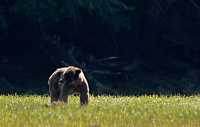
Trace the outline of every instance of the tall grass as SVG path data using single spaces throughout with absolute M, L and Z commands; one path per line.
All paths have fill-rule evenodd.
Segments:
M 196 96 L 188 97 L 178 97 L 180 96 L 168 97 L 162 96 L 160 97 L 156 96 L 127 97 L 119 97 L 105 96 L 91 97 L 91 101 L 87 107 L 80 107 L 78 97 L 70 97 L 69 104 L 67 105 L 49 106 L 45 105 L 49 103 L 49 97 L 37 96 L 0 96 L 0 127 L 200 127 L 200 97 Z

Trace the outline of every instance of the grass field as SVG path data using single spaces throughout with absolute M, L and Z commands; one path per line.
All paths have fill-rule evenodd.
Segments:
M 0 127 L 200 127 L 200 96 L 185 97 L 181 97 L 177 96 L 173 97 L 144 96 L 138 97 L 117 97 L 107 96 L 91 97 L 91 103 L 86 107 L 80 107 L 78 97 L 70 97 L 70 101 L 68 105 L 64 105 L 52 106 L 49 107 L 45 104 L 48 104 L 50 98 L 41 96 L 0 96 Z

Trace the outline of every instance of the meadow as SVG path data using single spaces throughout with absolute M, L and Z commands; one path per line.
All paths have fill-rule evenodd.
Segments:
M 86 107 L 80 107 L 79 102 L 79 98 L 76 96 L 70 97 L 69 104 L 65 105 L 61 104 L 56 106 L 48 106 L 50 98 L 46 96 L 5 96 L 1 95 L 0 98 L 0 127 L 200 127 L 200 96 L 183 97 L 179 96 L 165 97 L 167 96 L 141 96 L 137 97 L 133 96 L 121 96 L 117 97 L 111 96 L 99 96 L 93 97 L 92 95 L 89 105 Z

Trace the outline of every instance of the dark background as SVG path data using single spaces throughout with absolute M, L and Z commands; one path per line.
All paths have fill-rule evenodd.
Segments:
M 91 90 L 93 94 L 117 94 L 130 95 L 153 94 L 165 94 L 169 95 L 176 94 L 191 95 L 200 93 L 200 0 L 0 0 L 0 94 L 19 93 L 48 94 L 48 89 L 47 80 L 50 75 L 56 68 L 71 65 L 82 67 L 89 81 Z

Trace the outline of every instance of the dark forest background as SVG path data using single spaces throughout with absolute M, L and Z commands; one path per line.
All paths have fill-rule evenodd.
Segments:
M 47 80 L 51 73 L 57 68 L 69 65 L 74 65 L 83 68 L 84 71 L 89 81 L 91 90 L 93 94 L 123 94 L 130 95 L 153 94 L 182 94 L 186 95 L 197 94 L 200 92 L 200 0 L 0 0 L 0 93 L 4 94 L 9 93 L 25 93 L 48 94 L 48 89 Z

